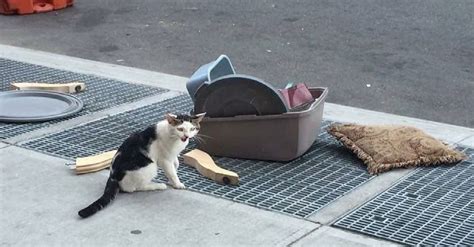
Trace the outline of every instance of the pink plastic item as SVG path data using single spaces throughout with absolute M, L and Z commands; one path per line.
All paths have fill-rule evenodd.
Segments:
M 314 101 L 314 99 L 310 91 L 307 86 L 303 83 L 298 83 L 298 84 L 294 86 L 287 89 L 279 89 L 279 90 L 286 102 L 287 106 L 291 109 L 310 102 Z

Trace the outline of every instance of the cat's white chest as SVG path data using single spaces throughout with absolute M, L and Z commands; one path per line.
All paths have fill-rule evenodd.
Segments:
M 178 155 L 185 149 L 189 142 L 189 140 L 187 140 L 184 142 L 180 140 L 179 142 L 178 140 L 172 148 L 173 150 L 172 152 L 176 153 L 176 157 Z
M 184 149 L 188 143 L 188 141 L 184 142 L 177 140 L 178 141 L 162 142 L 158 142 L 158 141 L 151 144 L 149 150 L 149 155 L 152 160 L 156 163 L 161 163 L 158 161 L 162 160 L 173 161 Z

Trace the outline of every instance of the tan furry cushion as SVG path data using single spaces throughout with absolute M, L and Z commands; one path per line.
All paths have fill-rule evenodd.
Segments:
M 388 125 L 374 126 L 370 126 L 351 124 L 333 124 L 328 128 L 328 132 L 342 142 L 344 146 L 353 151 L 368 167 L 369 174 L 376 174 L 396 168 L 438 164 L 443 163 L 455 163 L 467 158 L 464 154 L 450 148 L 445 144 L 422 131 L 416 128 L 404 126 L 394 126 Z

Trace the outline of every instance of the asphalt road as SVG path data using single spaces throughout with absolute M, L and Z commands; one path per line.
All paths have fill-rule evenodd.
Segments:
M 0 43 L 152 70 L 189 77 L 199 65 L 209 62 L 222 54 L 227 54 L 231 59 L 238 73 L 253 75 L 281 87 L 288 82 L 305 82 L 311 85 L 330 87 L 328 101 L 334 103 L 465 126 L 474 128 L 474 114 L 472 110 L 474 99 L 474 0 L 426 0 L 422 1 L 400 0 L 381 1 L 285 0 L 270 1 L 172 0 L 165 1 L 149 0 L 76 0 L 74 7 L 55 12 L 23 16 L 0 16 Z

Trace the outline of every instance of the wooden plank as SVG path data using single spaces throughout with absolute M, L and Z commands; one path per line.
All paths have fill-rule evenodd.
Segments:
M 14 82 L 16 83 L 11 83 L 11 88 L 14 90 L 43 90 L 60 92 L 67 93 L 77 93 L 85 90 L 85 83 L 78 82 L 62 83 L 44 83 L 24 82 Z
M 117 150 L 114 150 L 96 155 L 85 157 L 76 158 L 75 169 L 77 174 L 82 174 L 87 173 L 94 172 L 107 168 L 111 165 L 112 160 L 116 154 Z
M 239 183 L 239 177 L 237 173 L 227 170 L 223 169 L 215 164 L 211 156 L 204 152 L 198 149 L 195 149 L 183 155 L 184 163 L 193 167 L 198 170 L 200 174 L 217 182 L 221 184 L 225 184 L 238 185 Z

